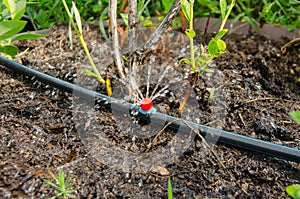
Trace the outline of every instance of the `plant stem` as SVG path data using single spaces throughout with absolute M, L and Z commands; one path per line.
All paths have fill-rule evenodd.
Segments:
M 191 65 L 192 71 L 196 71 L 195 61 L 195 57 L 193 37 L 189 37 L 190 41 L 190 49 L 191 61 Z M 194 0 L 190 1 L 190 14 L 189 29 L 193 31 L 193 11 L 194 1 L 192 1 Z
M 235 4 L 235 0 L 232 0 L 229 8 L 226 14 L 224 19 L 222 19 L 222 21 L 219 31 L 223 30 L 225 25 L 230 13 L 231 13 L 231 11 Z
M 136 31 L 137 25 L 137 0 L 129 0 L 128 5 L 129 5 L 128 22 L 128 33 L 129 47 L 131 53 L 137 49 L 137 29 Z M 129 64 L 130 70 L 131 72 L 136 71 L 137 63 L 136 54 L 133 54 L 130 58 Z
M 109 19 L 110 23 L 110 35 L 112 42 L 112 47 L 114 60 L 117 68 L 117 70 L 121 79 L 125 79 L 126 78 L 124 73 L 123 70 L 123 66 L 124 64 L 121 58 L 121 56 L 119 42 L 117 27 L 117 1 L 115 0 L 110 0 L 109 5 L 109 11 L 110 15 Z
M 101 76 L 90 54 L 83 37 L 82 32 L 81 34 L 77 27 L 77 26 L 74 21 L 72 16 L 66 3 L 65 0 L 62 0 L 63 3 L 70 20 L 73 27 L 77 35 L 78 36 L 84 50 L 94 72 L 97 76 L 98 81 L 102 84 L 105 85 L 105 81 Z

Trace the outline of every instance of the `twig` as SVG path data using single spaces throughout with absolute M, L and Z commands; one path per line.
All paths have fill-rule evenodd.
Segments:
M 216 153 L 207 142 L 204 137 L 200 134 L 198 130 L 195 129 L 189 124 L 185 121 L 183 120 L 182 122 L 189 128 L 197 134 L 200 138 L 206 147 L 210 148 L 209 149 L 215 157 L 220 165 L 222 166 L 222 168 L 226 170 L 230 175 L 231 179 L 233 178 L 232 174 L 229 172 L 221 161 L 217 154 Z
M 279 98 L 269 97 L 266 97 L 262 98 L 257 98 L 250 100 L 244 102 L 244 104 L 252 103 L 253 102 L 260 101 L 275 100 L 281 100 L 289 102 L 293 102 L 293 100 L 288 100 Z
M 282 53 L 286 53 L 286 50 L 287 46 L 298 41 L 300 41 L 300 37 L 293 39 L 281 47 L 281 51 Z
M 129 5 L 128 24 L 128 34 L 129 46 L 130 52 L 132 52 L 136 50 L 137 46 L 137 34 L 136 30 L 137 24 L 137 0 L 129 0 Z M 129 71 L 131 71 L 135 74 L 133 71 L 136 71 L 137 63 L 136 54 L 132 54 L 132 56 L 130 56 L 129 65 Z
M 135 49 L 137 46 L 137 41 L 136 37 L 137 35 L 136 31 L 137 23 L 137 0 L 129 0 L 129 7 L 128 22 L 129 46 L 131 51 L 135 50 Z
M 245 101 L 240 104 L 234 106 L 234 108 L 237 108 L 245 104 L 246 104 L 259 101 L 265 101 L 269 100 L 270 101 L 274 100 L 279 101 L 281 100 L 287 102 L 296 102 L 298 101 L 284 99 L 272 97 L 265 97 L 263 98 L 257 98 Z
M 182 121 L 182 119 L 178 119 L 180 120 L 173 120 L 167 123 L 157 134 L 152 141 L 152 142 L 147 145 L 147 150 L 145 151 L 149 152 L 152 147 L 157 141 L 158 137 L 162 134 L 165 129 L 172 124 L 178 121 Z
M 139 60 L 143 60 L 146 55 L 151 51 L 153 46 L 158 42 L 161 36 L 166 30 L 168 28 L 175 17 L 179 12 L 181 8 L 181 5 L 180 0 L 176 0 L 173 4 L 170 10 L 164 19 L 157 28 L 156 30 L 151 36 L 148 40 L 141 48 L 134 52 L 135 53 L 136 53 L 140 56 L 139 59 Z
M 200 137 L 203 142 L 209 149 L 214 156 L 217 160 L 218 162 L 227 173 L 229 174 L 230 178 L 230 179 L 234 179 L 233 175 L 225 166 L 221 161 L 217 154 L 216 153 L 210 146 L 199 132 L 199 131 L 195 129 L 189 124 L 185 121 L 183 120 L 182 122 L 193 131 Z M 239 187 L 242 191 L 244 193 L 247 195 L 249 195 L 249 193 L 241 187 L 239 185 Z
M 112 47 L 114 60 L 117 68 L 118 73 L 121 79 L 125 79 L 125 75 L 123 71 L 124 65 L 122 58 L 121 60 L 121 55 L 120 50 L 119 41 L 117 29 L 117 1 L 115 0 L 110 0 L 109 8 L 110 12 L 110 19 L 109 17 L 110 23 L 109 27 L 110 29 L 110 35 L 112 42 Z
M 199 130 L 194 129 L 192 126 L 182 119 L 178 119 L 180 120 L 173 120 L 167 123 L 158 133 L 152 141 L 152 142 L 148 144 L 147 149 L 148 152 L 157 141 L 158 137 L 162 134 L 165 129 L 172 124 L 179 121 L 183 122 L 184 124 L 199 136 L 203 142 L 209 149 L 213 154 L 217 160 L 220 165 L 221 165 L 223 169 L 227 169 L 226 168 L 222 162 L 221 163 L 220 159 L 216 153 L 210 146 L 206 141 L 204 137 L 197 131 Z

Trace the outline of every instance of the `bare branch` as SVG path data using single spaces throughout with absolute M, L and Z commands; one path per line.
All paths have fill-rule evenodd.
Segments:
M 179 12 L 181 8 L 181 5 L 180 0 L 176 0 L 173 4 L 170 10 L 164 19 L 157 28 L 156 30 L 149 39 L 142 47 L 139 51 L 141 51 L 141 53 L 143 53 L 147 54 L 146 52 L 150 51 L 152 46 L 156 44 L 160 38 L 160 37 L 166 30 L 169 27 L 173 20 Z
M 110 5 L 109 3 L 110 11 L 110 16 L 109 21 L 110 19 L 110 25 L 109 27 L 110 31 L 110 35 L 112 43 L 112 47 L 114 60 L 117 68 L 118 73 L 121 79 L 125 79 L 125 75 L 123 69 L 124 64 L 122 59 L 121 58 L 120 48 L 119 43 L 119 39 L 117 29 L 117 1 L 115 0 L 110 0 Z
M 137 24 L 137 0 L 129 0 L 129 7 L 128 22 L 129 28 L 128 26 L 129 32 L 128 40 L 129 42 L 129 49 L 131 53 L 137 49 L 137 34 L 136 30 Z M 130 71 L 135 71 L 137 66 L 136 58 L 136 54 L 132 54 L 134 55 L 130 56 Z
M 137 33 L 136 34 L 137 20 L 137 0 L 129 0 L 129 7 L 128 22 L 129 28 L 128 26 L 129 34 L 129 46 L 131 51 L 135 50 L 137 46 L 137 41 L 136 37 Z

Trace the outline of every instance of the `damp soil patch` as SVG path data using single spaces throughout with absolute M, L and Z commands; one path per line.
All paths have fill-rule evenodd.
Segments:
M 73 119 L 73 96 L 28 78 L 16 74 L 0 65 L 0 107 L 1 163 L 0 194 L 1 198 L 49 198 L 55 191 L 42 181 L 50 178 L 48 171 L 56 172 L 59 167 L 71 173 L 75 182 L 76 198 L 167 198 L 167 174 L 171 176 L 174 195 L 175 198 L 286 198 L 285 187 L 300 181 L 299 164 L 293 163 L 252 152 L 241 150 L 221 144 L 215 145 L 214 150 L 231 175 L 222 168 L 214 156 L 210 153 L 203 157 L 201 140 L 197 136 L 191 146 L 177 161 L 158 169 L 144 173 L 126 172 L 111 168 L 93 156 L 87 143 L 83 144 L 82 140 L 77 131 L 76 123 Z M 300 110 L 300 83 L 296 81 L 300 75 L 299 59 L 300 61 L 299 45 L 290 46 L 284 55 L 279 49 L 289 40 L 284 38 L 275 41 L 255 34 L 246 35 L 228 35 L 225 39 L 229 51 L 218 58 L 213 64 L 223 73 L 225 82 L 219 85 L 223 90 L 226 103 L 226 113 L 221 121 L 223 129 L 231 132 L 300 149 L 300 127 L 287 116 L 289 111 Z M 67 26 L 59 25 L 52 29 L 48 36 L 38 40 L 17 42 L 20 52 L 17 61 L 27 66 L 72 83 L 77 77 L 79 65 L 87 62 L 78 40 L 74 37 L 73 49 L 70 49 Z M 134 151 L 145 149 L 151 139 L 139 139 L 136 146 L 132 144 L 132 137 L 120 130 L 111 111 L 99 106 L 95 111 L 96 117 L 95 123 L 100 124 L 113 144 Z M 202 117 L 200 118 L 199 123 L 213 126 L 218 118 L 211 117 L 212 108 L 205 103 L 207 88 L 199 78 L 193 87 Z M 91 51 L 95 51 L 95 42 L 103 42 L 97 27 L 85 26 L 86 40 Z M 170 114 L 176 115 L 176 102 L 170 102 L 159 99 L 160 107 Z M 174 132 L 168 132 L 157 143 L 157 148 L 170 140 Z M 177 71 L 184 74 L 187 70 L 178 66 Z M 166 55 L 157 53 L 164 62 Z M 99 90 L 104 90 L 100 85 Z

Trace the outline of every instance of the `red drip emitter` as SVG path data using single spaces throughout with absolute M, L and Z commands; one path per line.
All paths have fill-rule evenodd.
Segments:
M 152 100 L 149 98 L 143 98 L 141 102 L 140 107 L 142 111 L 146 112 L 151 110 L 153 106 Z

